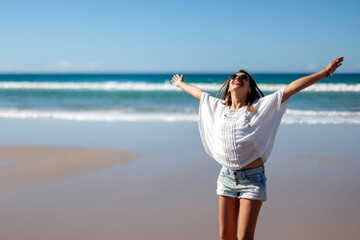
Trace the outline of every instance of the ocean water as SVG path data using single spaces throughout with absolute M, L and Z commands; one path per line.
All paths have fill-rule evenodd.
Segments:
M 197 121 L 199 101 L 171 84 L 171 74 L 0 74 L 0 118 L 43 119 L 60 119 L 73 121 Z M 334 74 L 334 76 L 323 80 L 291 97 L 286 114 L 283 119 L 282 124 L 360 124 L 360 74 Z M 306 74 L 253 74 L 254 78 L 265 95 L 269 94 L 283 87 Z M 201 88 L 215 96 L 217 92 L 230 74 L 184 74 L 185 81 Z

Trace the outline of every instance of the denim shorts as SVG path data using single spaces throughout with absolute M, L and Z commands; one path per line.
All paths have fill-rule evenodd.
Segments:
M 244 198 L 248 199 L 266 201 L 267 197 L 266 188 L 266 178 L 263 164 L 262 166 L 253 169 L 233 171 L 225 167 L 222 167 L 217 182 L 217 194 L 222 196 L 226 196 L 240 198 Z

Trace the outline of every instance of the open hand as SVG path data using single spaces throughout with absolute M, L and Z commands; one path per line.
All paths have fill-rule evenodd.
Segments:
M 171 81 L 175 86 L 180 87 L 180 85 L 184 80 L 183 75 L 180 75 L 180 76 L 177 74 L 173 76 Z
M 344 57 L 341 57 L 337 58 L 330 62 L 326 68 L 325 69 L 330 75 L 330 76 L 335 72 L 337 68 L 341 66 L 343 61 Z

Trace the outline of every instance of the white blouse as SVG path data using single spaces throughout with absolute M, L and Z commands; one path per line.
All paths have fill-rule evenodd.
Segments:
M 269 156 L 273 147 L 275 135 L 288 104 L 289 98 L 281 104 L 284 88 L 269 95 L 258 99 L 253 103 L 254 110 L 250 112 L 244 107 L 238 110 L 230 110 L 228 106 L 224 105 L 220 99 L 212 97 L 204 91 L 201 96 L 199 110 L 199 120 L 198 124 L 203 145 L 208 154 L 222 165 L 232 170 L 237 170 L 249 164 L 260 157 L 264 164 Z

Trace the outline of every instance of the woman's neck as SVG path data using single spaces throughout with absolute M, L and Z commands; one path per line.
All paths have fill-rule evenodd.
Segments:
M 230 109 L 235 110 L 241 109 L 242 107 L 246 106 L 246 100 L 247 96 L 240 96 L 236 94 L 231 94 L 232 104 L 230 108 Z

